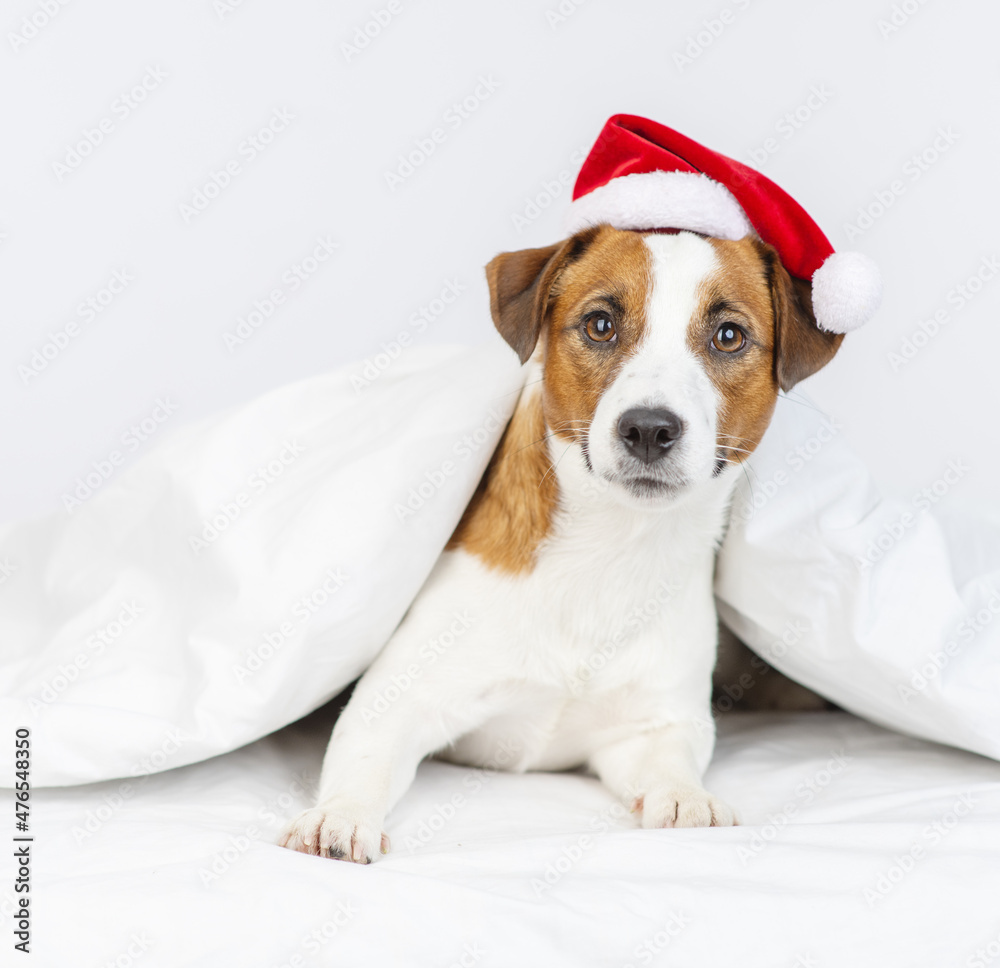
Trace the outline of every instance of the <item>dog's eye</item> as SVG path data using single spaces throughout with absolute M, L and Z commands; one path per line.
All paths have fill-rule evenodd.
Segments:
M 608 342 L 614 339 L 616 334 L 616 330 L 614 324 L 607 316 L 601 315 L 595 315 L 587 319 L 585 326 L 585 331 L 588 338 L 593 341 L 598 342 Z
M 740 327 L 726 322 L 718 329 L 713 338 L 712 344 L 717 350 L 727 353 L 733 353 L 743 348 L 746 342 L 745 334 Z

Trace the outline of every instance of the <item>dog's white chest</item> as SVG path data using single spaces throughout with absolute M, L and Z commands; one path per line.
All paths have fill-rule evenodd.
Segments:
M 580 764 L 591 750 L 641 726 L 652 728 L 704 706 L 714 656 L 715 622 L 712 594 L 713 547 L 721 521 L 721 506 L 709 514 L 699 508 L 679 524 L 676 515 L 658 522 L 628 514 L 574 512 L 578 515 L 546 543 L 531 574 L 513 579 L 486 568 L 476 559 L 460 550 L 445 557 L 427 591 L 440 586 L 443 597 L 472 603 L 468 638 L 461 660 L 489 670 L 492 687 L 478 698 L 487 707 L 495 702 L 498 711 L 454 745 L 447 755 L 460 762 L 488 764 L 507 749 L 507 769 L 561 769 Z

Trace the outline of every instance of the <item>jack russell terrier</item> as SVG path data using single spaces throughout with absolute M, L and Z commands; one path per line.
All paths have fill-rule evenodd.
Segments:
M 559 244 L 498 255 L 487 265 L 492 320 L 526 367 L 525 386 L 498 448 L 442 556 L 398 629 L 360 681 L 337 722 L 323 763 L 318 804 L 290 822 L 281 845 L 311 854 L 367 863 L 389 848 L 383 820 L 411 784 L 420 761 L 432 753 L 456 763 L 521 771 L 589 768 L 651 828 L 733 825 L 735 812 L 701 785 L 716 737 L 710 707 L 718 627 L 713 595 L 714 562 L 735 481 L 769 423 L 778 395 L 828 363 L 844 336 L 816 325 L 810 281 L 791 276 L 777 250 L 752 231 L 732 239 L 695 231 L 644 231 L 602 223 L 581 229 Z M 469 626 L 449 649 L 428 662 L 425 646 L 453 623 L 457 611 Z M 392 704 L 375 703 L 402 676 L 412 683 Z

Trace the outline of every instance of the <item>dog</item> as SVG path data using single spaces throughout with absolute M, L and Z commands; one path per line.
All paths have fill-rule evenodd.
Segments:
M 549 247 L 499 254 L 486 267 L 493 323 L 526 368 L 525 385 L 504 435 L 449 543 L 401 625 L 361 679 L 336 724 L 322 766 L 318 804 L 291 821 L 279 843 L 299 851 L 366 864 L 388 849 L 384 818 L 409 787 L 421 760 L 432 753 L 456 763 L 516 771 L 588 768 L 650 828 L 726 826 L 737 822 L 733 809 L 702 786 L 716 739 L 710 706 L 717 637 L 712 575 L 735 481 L 768 426 L 778 395 L 826 365 L 844 337 L 817 327 L 809 283 L 789 275 L 775 249 L 753 234 L 734 242 L 689 231 L 634 231 L 599 223 Z M 454 625 L 453 644 L 443 652 L 426 646 Z

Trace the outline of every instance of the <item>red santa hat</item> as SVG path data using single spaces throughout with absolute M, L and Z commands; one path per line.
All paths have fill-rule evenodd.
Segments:
M 584 163 L 576 181 L 566 227 L 571 234 L 593 224 L 608 223 L 617 228 L 637 230 L 681 229 L 734 241 L 754 233 L 775 248 L 790 275 L 812 282 L 813 309 L 819 327 L 830 332 L 845 333 L 862 325 L 875 313 L 881 299 L 881 279 L 873 260 L 858 252 L 836 252 L 820 228 L 794 199 L 761 173 L 703 146 L 668 127 L 638 116 L 616 115 L 609 119 Z

